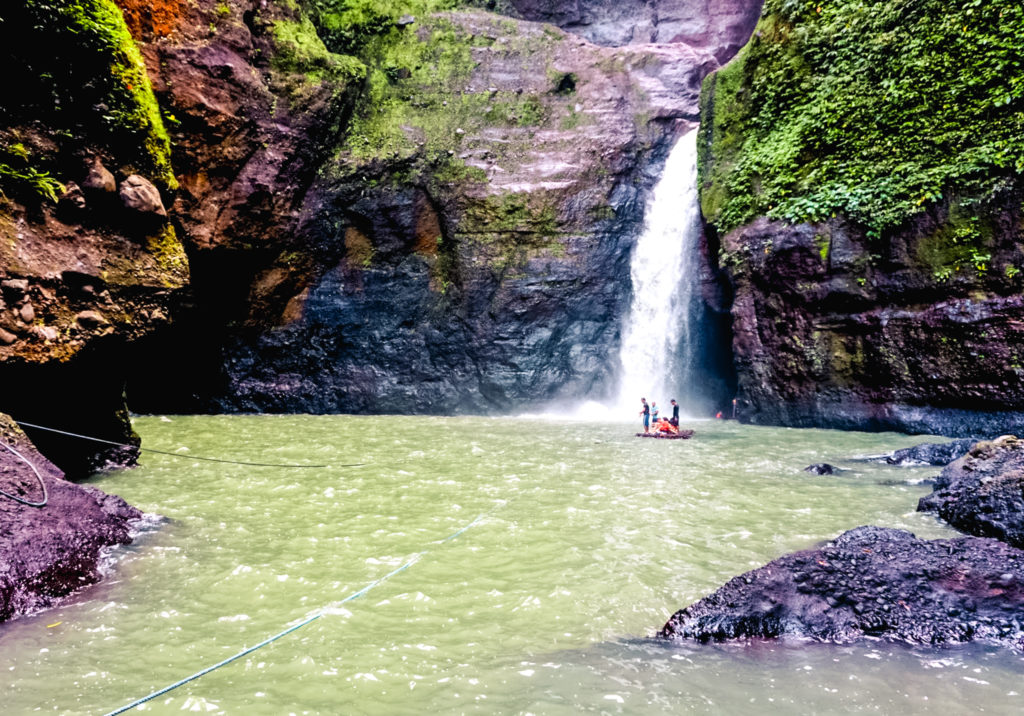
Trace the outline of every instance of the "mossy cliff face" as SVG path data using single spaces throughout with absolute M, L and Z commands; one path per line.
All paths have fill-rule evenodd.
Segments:
M 722 269 L 732 281 L 735 361 L 740 377 L 740 414 L 754 422 L 949 433 L 1004 433 L 1024 423 L 1024 374 L 1019 353 L 1024 302 L 1021 298 L 1024 117 L 1022 10 L 1018 3 L 863 2 L 835 5 L 769 0 L 753 38 L 733 63 L 705 81 L 700 159 L 702 208 L 712 237 L 720 237 Z
M 472 10 L 417 13 L 404 19 L 396 3 L 381 14 L 333 15 L 320 4 L 267 3 L 256 11 L 232 2 L 220 16 L 215 5 L 199 3 L 207 22 L 146 47 L 158 94 L 180 123 L 172 130 L 181 190 L 178 209 L 190 240 L 195 292 L 205 320 L 207 382 L 177 393 L 195 397 L 181 409 L 356 411 L 499 411 L 556 399 L 600 394 L 615 364 L 620 319 L 629 300 L 628 253 L 641 227 L 643 200 L 671 143 L 697 117 L 700 81 L 718 64 L 712 55 L 683 45 L 601 48 L 556 28 Z M 173 395 L 141 377 L 136 391 L 152 409 L 173 407 Z M 442 3 L 419 3 L 420 10 L 438 9 Z
M 123 398 L 124 375 L 116 364 L 131 357 L 129 345 L 166 322 L 175 295 L 188 281 L 187 257 L 163 205 L 178 184 L 170 168 L 170 143 L 143 61 L 117 6 L 109 0 L 28 0 L 6 4 L 0 12 L 0 49 L 11 90 L 0 108 L 0 377 L 0 408 L 23 420 L 74 430 L 117 441 L 133 441 Z M 108 461 L 132 460 L 130 451 L 114 455 L 81 441 L 57 441 L 40 433 L 38 443 L 68 473 L 76 476 Z

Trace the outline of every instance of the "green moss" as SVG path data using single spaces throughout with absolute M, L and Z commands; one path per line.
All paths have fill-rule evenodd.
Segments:
M 310 84 L 319 84 L 326 80 L 344 83 L 364 79 L 366 72 L 366 66 L 356 57 L 336 54 L 328 51 L 311 20 L 305 16 L 298 20 L 281 20 L 274 23 L 273 34 L 276 50 L 273 60 L 274 67 L 282 71 L 302 74 Z
M 187 257 L 183 247 L 177 236 L 173 226 L 167 224 L 157 233 L 148 237 L 146 244 L 147 251 L 152 255 L 164 279 L 165 285 L 170 288 L 178 288 L 187 284 L 189 277 L 189 266 Z
M 705 81 L 701 159 L 702 205 L 706 216 L 724 232 L 762 215 L 794 222 L 821 221 L 839 213 L 851 217 L 876 237 L 895 228 L 928 205 L 952 194 L 982 200 L 1024 169 L 1024 7 L 1016 0 L 988 0 L 950 4 L 939 0 L 860 0 L 838 4 L 768 0 L 753 39 L 731 64 Z
M 26 0 L 7 4 L 0 12 L 0 49 L 9 80 L 22 90 L 11 95 L 0 111 L 0 119 L 9 125 L 41 120 L 66 139 L 101 142 L 114 155 L 165 188 L 177 187 L 170 163 L 170 142 L 139 50 L 130 35 L 119 8 L 110 0 Z
M 520 235 L 524 237 L 550 239 L 559 234 L 557 213 L 554 207 L 537 201 L 530 194 L 510 193 L 511 194 L 491 195 L 475 200 L 467 207 L 462 224 L 464 230 L 475 233 L 480 236 L 492 235 Z M 544 246 L 548 246 L 551 242 L 543 241 Z

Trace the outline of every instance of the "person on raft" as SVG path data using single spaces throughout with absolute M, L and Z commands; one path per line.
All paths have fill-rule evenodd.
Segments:
M 679 424 L 679 416 L 680 408 L 675 399 L 673 399 L 669 402 L 671 402 L 673 412 L 670 421 L 674 427 L 678 428 Z
M 656 405 L 656 402 L 652 401 L 651 404 L 651 417 L 652 423 L 656 423 L 659 419 L 659 411 Z
M 641 397 L 642 409 L 639 414 L 643 419 L 644 432 L 647 433 L 649 432 L 650 417 L 650 407 L 647 403 L 645 398 Z
M 673 425 L 669 419 L 662 418 L 654 422 L 654 427 L 658 433 L 674 435 L 679 432 L 677 427 Z

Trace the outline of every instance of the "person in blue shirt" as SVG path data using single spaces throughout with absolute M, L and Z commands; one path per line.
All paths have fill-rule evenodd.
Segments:
M 652 401 L 651 406 L 651 415 L 653 423 L 658 421 L 659 415 L 659 411 L 654 401 Z

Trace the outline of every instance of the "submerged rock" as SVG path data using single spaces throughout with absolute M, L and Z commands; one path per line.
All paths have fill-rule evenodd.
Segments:
M 141 513 L 118 497 L 106 494 L 95 488 L 66 482 L 59 469 L 43 457 L 8 416 L 0 415 L 0 490 L 29 502 L 44 502 L 40 479 L 45 485 L 48 499 L 42 508 L 24 505 L 6 496 L 0 496 L 0 621 L 48 607 L 69 594 L 100 579 L 99 565 L 104 547 L 131 542 L 131 522 L 141 517 Z
M 814 464 L 804 468 L 804 471 L 817 475 L 831 475 L 841 469 L 827 463 L 821 463 L 817 464 Z
M 964 455 L 976 441 L 970 438 L 966 438 L 946 443 L 926 443 L 895 451 L 889 455 L 885 457 L 885 462 L 894 465 L 923 465 L 943 466 L 948 465 L 958 458 Z
M 965 456 L 946 467 L 937 480 L 933 493 L 919 500 L 918 511 L 934 511 L 954 527 L 969 534 L 997 538 L 1024 549 L 1024 443 L 1013 436 L 1004 436 L 990 442 L 979 442 Z
M 980 642 L 1024 649 L 1021 616 L 1024 611 L 1024 551 L 993 539 L 971 537 L 943 540 L 922 540 L 903 530 L 859 526 L 820 548 L 793 553 L 729 581 L 719 590 L 673 615 L 659 633 L 658 637 L 703 641 L 791 636 L 843 643 L 867 637 L 881 637 L 916 644 Z

